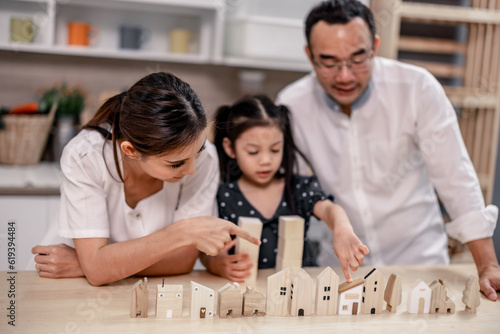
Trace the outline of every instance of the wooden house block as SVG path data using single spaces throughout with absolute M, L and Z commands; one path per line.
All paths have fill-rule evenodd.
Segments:
M 337 314 L 338 304 L 338 293 L 339 277 L 331 267 L 327 267 L 316 277 L 316 315 L 319 316 L 329 315 L 333 315 Z
M 167 318 L 182 317 L 183 288 L 183 285 L 169 285 L 159 284 L 157 287 L 156 312 L 156 318 Z
M 386 306 L 386 310 L 392 313 L 397 313 L 397 306 L 401 305 L 402 297 L 402 285 L 401 280 L 399 275 L 391 274 L 389 278 L 385 289 L 384 298 L 387 304 Z
M 366 314 L 378 314 L 382 313 L 383 309 L 384 296 L 385 280 L 384 276 L 375 268 L 367 274 L 364 279 L 364 283 L 363 292 L 362 302 L 361 313 Z
M 345 282 L 339 285 L 339 298 L 338 314 L 350 314 L 355 315 L 359 314 L 361 306 L 362 297 L 362 293 L 364 280 L 363 278 L 358 278 L 350 282 Z
M 252 261 L 253 265 L 251 269 L 251 274 L 247 276 L 245 280 L 247 284 L 254 285 L 256 282 L 258 270 L 259 252 L 260 246 L 255 245 L 244 239 L 238 237 L 235 249 L 235 254 L 249 253 L 248 261 Z M 262 232 L 262 223 L 259 218 L 243 217 L 239 217 L 238 222 L 238 226 L 260 240 Z
M 219 294 L 217 311 L 220 318 L 226 318 L 229 316 L 233 318 L 237 318 L 242 316 L 243 300 L 243 296 L 240 290 L 241 289 L 238 283 L 228 283 L 219 290 Z
M 279 218 L 278 239 L 278 251 L 276 259 L 276 270 L 282 270 L 285 268 L 290 267 L 292 271 L 295 271 L 302 267 L 303 244 L 304 240 L 304 219 L 299 216 L 282 216 Z
M 287 268 L 267 277 L 267 283 L 266 308 L 266 315 L 271 316 L 277 316 L 282 317 L 287 316 L 288 312 L 288 307 L 290 299 L 291 271 Z
M 416 313 L 420 314 L 429 313 L 431 301 L 431 296 L 432 292 L 429 286 L 422 281 L 421 279 L 417 279 L 409 288 L 408 292 L 407 305 L 407 311 L 410 313 Z
M 290 291 L 289 314 L 291 316 L 308 316 L 312 314 L 313 300 L 312 302 L 313 294 L 313 281 L 309 274 L 305 270 L 301 268 L 292 276 L 291 280 Z
M 190 313 L 191 317 L 196 319 L 201 318 L 213 318 L 215 311 L 215 291 L 195 282 L 191 281 L 191 298 Z
M 266 312 L 265 313 L 266 305 L 266 300 L 265 296 L 254 288 L 247 286 L 244 294 L 243 295 L 243 316 L 250 317 L 254 315 L 259 316 L 264 316 Z
M 133 285 L 131 289 L 132 291 L 132 296 L 130 316 L 135 319 L 138 316 L 142 318 L 148 318 L 148 300 L 149 294 L 147 277 L 144 277 L 144 283 L 141 279 Z
M 437 281 L 432 282 L 429 286 L 432 292 L 431 297 L 430 313 L 437 313 L 442 314 L 449 313 L 453 314 L 455 311 L 455 304 L 447 296 L 446 283 L 440 279 Z
M 476 309 L 480 304 L 480 289 L 477 277 L 472 275 L 467 279 L 465 288 L 463 291 L 463 296 L 462 300 L 465 305 L 465 311 L 474 314 L 476 313 Z

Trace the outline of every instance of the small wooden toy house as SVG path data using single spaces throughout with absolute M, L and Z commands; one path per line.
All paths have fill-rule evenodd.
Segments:
M 141 279 L 133 285 L 131 289 L 132 291 L 132 296 L 130 316 L 135 319 L 138 316 L 142 318 L 148 318 L 148 299 L 149 295 L 148 286 L 148 281 L 146 276 L 143 283 Z
M 220 318 L 227 318 L 229 315 L 233 318 L 237 318 L 242 316 L 243 300 L 243 296 L 240 290 L 240 287 L 238 283 L 228 283 L 219 290 L 218 306 L 217 310 Z
M 408 292 L 407 305 L 407 311 L 410 313 L 419 313 L 417 314 L 429 313 L 431 300 L 431 296 L 432 292 L 429 286 L 422 281 L 421 279 L 417 279 L 409 288 Z
M 385 280 L 384 276 L 375 268 L 364 277 L 364 284 L 363 291 L 361 312 L 364 314 L 378 314 L 382 313 L 383 309 L 384 296 Z
M 307 316 L 311 315 L 313 306 L 312 302 L 313 294 L 313 281 L 309 274 L 305 270 L 301 268 L 296 273 L 291 279 L 290 292 L 289 315 L 292 316 Z
M 291 273 L 290 269 L 287 268 L 267 277 L 267 283 L 266 308 L 266 315 L 273 316 L 278 316 L 282 317 L 287 316 L 288 312 L 290 297 Z
M 320 316 L 325 315 L 333 315 L 337 314 L 338 304 L 338 293 L 339 277 L 331 267 L 327 267 L 316 277 L 316 315 Z
M 299 216 L 282 216 L 279 218 L 278 237 L 278 250 L 276 260 L 276 269 L 281 270 L 288 267 L 293 273 L 302 267 L 302 262 L 304 238 L 304 219 Z
M 190 312 L 191 318 L 197 318 L 195 319 L 204 318 L 213 318 L 215 311 L 215 294 L 213 290 L 195 282 L 191 281 L 191 299 Z
M 361 305 L 363 285 L 364 281 L 363 278 L 358 278 L 349 283 L 345 282 L 339 285 L 339 301 L 338 314 L 350 314 L 355 315 L 359 314 Z
M 251 269 L 251 274 L 247 277 L 245 279 L 246 284 L 255 285 L 258 271 L 259 255 L 260 246 L 255 245 L 244 239 L 238 237 L 237 242 L 235 248 L 235 254 L 247 253 L 250 255 L 247 261 L 251 261 L 253 265 Z M 263 226 L 261 220 L 257 218 L 247 217 L 239 217 L 238 222 L 238 226 L 253 236 L 260 240 Z
M 156 318 L 167 318 L 182 317 L 183 290 L 183 285 L 169 285 L 159 284 L 157 287 L 156 314 Z
M 433 281 L 429 286 L 432 292 L 431 297 L 430 313 L 438 313 L 442 314 L 449 313 L 455 313 L 455 305 L 451 299 L 447 297 L 446 283 L 440 279 L 437 281 Z
M 265 313 L 266 304 L 266 300 L 265 296 L 254 288 L 247 286 L 244 294 L 243 295 L 243 316 L 248 317 L 255 315 L 260 316 L 264 316 L 266 312 Z

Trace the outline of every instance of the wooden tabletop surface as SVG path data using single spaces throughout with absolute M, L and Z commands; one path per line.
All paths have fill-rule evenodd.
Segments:
M 471 275 L 477 275 L 474 264 L 459 264 L 446 266 L 406 266 L 377 268 L 387 278 L 393 273 L 400 275 L 402 283 L 402 302 L 395 315 L 386 311 L 377 315 L 345 315 L 297 317 L 259 317 L 220 319 L 216 314 L 213 319 L 189 319 L 189 312 L 191 279 L 216 291 L 229 281 L 202 271 L 194 271 L 189 274 L 165 278 L 165 284 L 182 284 L 184 289 L 183 318 L 171 319 L 155 319 L 155 304 L 156 286 L 162 282 L 163 277 L 149 277 L 149 318 L 130 318 L 131 287 L 140 278 L 129 278 L 102 287 L 92 287 L 84 278 L 64 279 L 49 279 L 39 278 L 36 272 L 20 271 L 13 274 L 3 271 L 0 286 L 0 333 L 206 333 L 476 333 L 500 333 L 500 303 L 489 301 L 483 295 L 476 314 L 465 313 L 462 297 L 466 279 Z M 437 279 L 447 280 L 448 297 L 456 304 L 455 314 L 410 314 L 405 310 L 408 288 L 418 277 L 428 284 Z M 275 269 L 259 270 L 256 288 L 266 295 L 267 276 L 273 274 Z M 352 277 L 362 277 L 374 267 L 361 267 Z M 314 280 L 323 268 L 305 268 Z M 334 269 L 340 278 L 340 284 L 345 281 L 339 267 Z M 16 307 L 12 318 L 12 301 Z M 8 324 L 15 319 L 15 327 Z

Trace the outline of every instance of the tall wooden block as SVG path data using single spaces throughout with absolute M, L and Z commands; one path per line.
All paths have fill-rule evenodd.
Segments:
M 266 315 L 271 316 L 276 316 L 283 317 L 287 316 L 290 298 L 291 272 L 289 268 L 287 268 L 267 277 L 267 283 L 266 308 Z
M 313 297 L 313 280 L 305 270 L 301 268 L 297 272 L 291 279 L 290 291 L 289 316 L 307 316 L 311 315 L 312 311 L 313 303 L 312 299 Z
M 191 297 L 190 314 L 191 318 L 199 319 L 200 318 L 213 318 L 215 311 L 215 294 L 213 290 L 195 282 L 191 281 Z
M 156 318 L 167 318 L 182 317 L 183 290 L 183 285 L 169 285 L 159 284 L 157 287 L 156 314 Z
M 316 315 L 321 316 L 329 315 L 333 315 L 337 314 L 338 306 L 338 293 L 339 277 L 331 267 L 327 267 L 316 277 Z
M 278 251 L 276 259 L 276 269 L 281 270 L 285 268 L 290 267 L 292 271 L 296 271 L 302 267 L 302 260 L 304 236 L 304 219 L 299 216 L 282 216 L 279 218 L 278 239 Z
M 252 262 L 253 264 L 250 275 L 246 277 L 245 281 L 247 284 L 254 285 L 256 282 L 258 270 L 258 266 L 259 254 L 260 246 L 255 245 L 244 239 L 238 237 L 235 249 L 236 254 L 248 253 L 250 256 L 248 260 Z M 253 236 L 260 240 L 262 232 L 262 223 L 259 218 L 245 217 L 239 217 L 238 222 L 238 226 L 246 231 Z

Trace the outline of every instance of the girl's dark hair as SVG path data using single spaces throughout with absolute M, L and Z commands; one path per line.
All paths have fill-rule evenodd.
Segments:
M 193 142 L 205 128 L 207 124 L 206 116 L 200 101 L 189 85 L 170 73 L 159 72 L 151 74 L 141 79 L 125 92 L 116 95 L 110 98 L 100 107 L 95 115 L 83 128 L 97 130 L 107 139 L 113 141 L 113 153 L 116 167 L 122 182 L 123 178 L 118 163 L 117 140 L 124 140 L 129 141 L 140 155 L 145 157 L 165 154 L 180 149 Z
M 375 40 L 376 30 L 373 15 L 369 8 L 362 3 L 356 0 L 329 0 L 322 2 L 311 10 L 306 19 L 305 24 L 305 34 L 308 45 L 310 46 L 310 36 L 313 26 L 320 21 L 324 21 L 330 24 L 346 24 L 356 17 L 362 18 L 368 26 L 373 44 Z
M 296 146 L 293 139 L 291 128 L 290 117 L 288 108 L 282 105 L 275 105 L 267 96 L 261 95 L 254 96 L 246 96 L 240 99 L 230 106 L 223 106 L 218 109 L 215 116 L 215 130 L 214 143 L 218 152 L 221 176 L 221 182 L 227 182 L 236 180 L 241 176 L 241 172 L 235 160 L 230 158 L 223 149 L 223 139 L 228 138 L 233 145 L 238 137 L 244 132 L 252 127 L 261 126 L 276 126 L 284 133 L 284 147 L 282 163 L 276 177 L 280 178 L 285 177 L 285 196 L 287 201 L 290 205 L 293 213 L 297 213 L 294 199 L 292 186 L 295 172 L 297 168 L 297 159 L 296 154 L 298 154 L 307 162 L 307 160 Z

